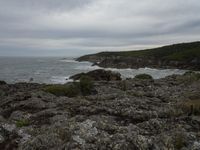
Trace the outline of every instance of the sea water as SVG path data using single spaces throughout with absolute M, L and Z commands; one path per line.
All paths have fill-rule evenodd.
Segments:
M 78 73 L 91 71 L 92 70 L 99 69 L 103 69 L 97 66 L 92 66 L 92 63 L 88 62 L 79 62 L 74 60 L 76 59 L 72 58 L 62 58 L 42 57 L 38 58 L 30 57 L 0 57 L 0 80 L 3 80 L 9 83 L 24 82 L 46 83 L 55 84 L 62 84 L 71 81 L 69 77 Z M 174 74 L 182 74 L 186 72 L 186 70 L 172 69 L 153 69 L 149 68 L 131 69 L 122 69 L 108 68 L 105 70 L 110 70 L 121 73 L 122 77 L 125 78 L 132 78 L 136 75 L 138 74 L 145 73 L 149 74 L 155 79 L 157 79 L 165 77 Z

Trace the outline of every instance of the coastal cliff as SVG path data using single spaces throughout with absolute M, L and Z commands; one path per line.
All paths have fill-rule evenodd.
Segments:
M 92 62 L 96 65 L 106 68 L 135 68 L 133 69 L 146 67 L 157 68 L 174 68 L 183 69 L 196 70 L 200 70 L 200 42 L 193 42 L 191 43 L 184 43 L 171 45 L 152 49 L 136 51 L 113 52 L 103 52 L 95 54 L 87 55 L 81 57 L 76 60 L 79 61 L 88 61 Z

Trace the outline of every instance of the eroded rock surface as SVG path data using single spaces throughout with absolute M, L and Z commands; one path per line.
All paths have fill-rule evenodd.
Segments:
M 191 110 L 185 110 L 181 108 L 185 101 L 191 100 L 200 101 L 200 79 L 192 79 L 190 75 L 178 76 L 174 75 L 163 79 L 155 80 L 144 80 L 132 79 L 123 81 L 95 82 L 94 88 L 98 91 L 96 95 L 80 96 L 74 98 L 62 97 L 57 97 L 51 94 L 42 91 L 44 85 L 36 84 L 20 83 L 11 85 L 7 84 L 1 84 L 0 89 L 4 94 L 0 96 L 0 149 L 3 150 L 17 149 L 22 150 L 58 150 L 69 149 L 94 150 L 98 149 L 103 150 L 111 149 L 118 150 L 167 150 L 171 149 L 192 150 L 200 150 L 200 124 L 199 113 L 195 111 L 195 107 Z

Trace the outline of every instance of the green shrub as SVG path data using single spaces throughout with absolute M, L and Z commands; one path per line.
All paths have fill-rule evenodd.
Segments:
M 22 120 L 18 120 L 16 123 L 17 128 L 18 127 L 29 126 L 30 124 L 28 120 L 24 119 Z
M 190 71 L 186 72 L 183 76 L 179 76 L 177 77 L 177 81 L 181 82 L 182 83 L 189 83 L 194 82 L 200 80 L 200 73 L 192 72 L 193 71 Z
M 87 76 L 82 76 L 80 79 L 80 88 L 83 95 L 88 95 L 92 93 L 93 86 L 93 82 L 92 78 L 91 78 Z
M 86 76 L 83 76 L 80 78 L 80 82 L 76 82 L 70 83 L 63 85 L 52 85 L 46 86 L 43 90 L 46 92 L 53 94 L 57 96 L 64 96 L 73 97 L 77 96 L 81 94 L 84 95 L 88 95 L 92 93 L 93 87 L 93 81 L 90 77 Z
M 184 74 L 184 76 L 193 74 L 195 72 L 191 71 L 186 71 Z
M 48 86 L 45 88 L 44 89 L 45 92 L 48 92 L 57 96 L 64 96 L 73 97 L 77 96 L 80 92 L 79 86 L 75 83 L 70 83 L 72 84 L 60 85 L 52 85 Z
M 175 135 L 175 139 L 174 144 L 175 149 L 179 150 L 183 148 L 185 144 L 185 142 L 184 135 L 182 133 L 178 133 Z
M 0 85 L 4 85 L 7 84 L 5 81 L 1 81 L 0 79 Z
M 140 75 L 136 75 L 135 78 L 138 79 L 153 79 L 151 75 L 147 74 L 138 74 Z
M 196 99 L 194 100 L 190 100 L 182 102 L 181 105 L 180 104 L 182 110 L 189 115 L 194 115 L 199 116 L 200 114 L 200 99 Z

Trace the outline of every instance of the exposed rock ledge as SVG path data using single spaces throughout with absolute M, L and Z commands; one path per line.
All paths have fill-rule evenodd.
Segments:
M 82 77 L 80 76 L 88 76 L 92 78 L 93 80 L 98 81 L 116 81 L 121 80 L 121 76 L 120 73 L 112 72 L 113 71 L 108 71 L 101 69 L 96 69 L 98 70 L 91 71 L 87 73 L 83 73 L 77 74 L 73 76 L 70 77 L 70 79 L 78 80 Z
M 108 68 L 119 68 L 117 69 L 131 68 L 135 69 L 147 67 L 152 68 L 175 69 L 181 69 L 196 70 L 200 70 L 200 60 L 196 59 L 194 59 L 190 61 L 177 61 L 167 60 L 163 60 L 152 58 L 148 58 L 130 57 L 122 57 L 118 56 L 108 57 L 88 56 L 84 57 L 85 56 L 78 58 L 77 61 L 89 61 L 101 67 Z
M 94 88 L 98 91 L 96 95 L 80 96 L 72 98 L 64 97 L 58 97 L 51 94 L 47 93 L 42 90 L 45 85 L 29 83 L 5 84 L 0 84 L 0 150 L 45 150 L 49 149 L 54 150 L 69 150 L 73 149 L 82 150 L 94 150 L 98 149 L 105 150 L 109 149 L 118 150 L 165 150 L 169 149 L 178 150 L 200 150 L 200 121 L 199 117 L 200 113 L 199 108 L 200 92 L 200 76 L 189 73 L 182 76 L 176 75 L 157 80 L 145 80 L 133 79 L 121 81 L 99 82 L 95 82 Z

